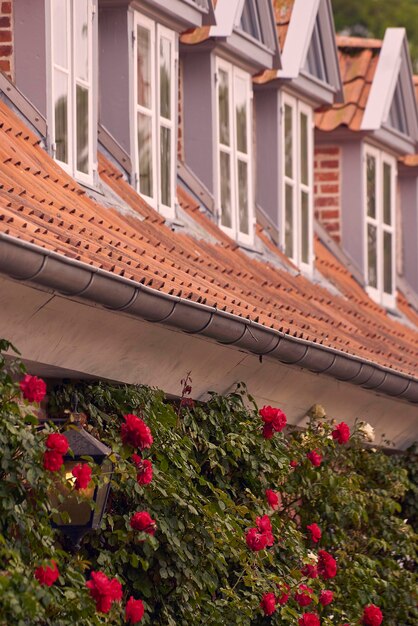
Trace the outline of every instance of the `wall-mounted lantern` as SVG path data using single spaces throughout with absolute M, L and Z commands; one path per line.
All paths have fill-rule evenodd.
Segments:
M 78 547 L 82 538 L 88 531 L 97 529 L 100 525 L 105 509 L 110 488 L 110 482 L 113 469 L 113 463 L 108 457 L 113 451 L 91 435 L 80 426 L 68 428 L 64 433 L 69 443 L 72 454 L 65 454 L 64 459 L 65 476 L 68 482 L 68 487 L 60 483 L 57 487 L 57 491 L 50 496 L 52 507 L 59 512 L 53 516 L 53 525 L 61 530 L 69 539 L 74 548 Z M 92 483 L 87 488 L 76 492 L 74 488 L 75 479 L 72 472 L 75 466 L 86 461 L 82 457 L 91 456 L 95 465 L 99 466 L 101 475 L 100 487 Z

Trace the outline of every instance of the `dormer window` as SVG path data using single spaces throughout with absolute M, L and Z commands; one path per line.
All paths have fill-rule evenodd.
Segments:
M 53 155 L 63 168 L 82 182 L 91 183 L 93 174 L 93 50 L 92 42 L 93 14 L 93 0 L 49 0 L 51 36 L 51 61 L 49 118 L 50 138 Z
M 368 146 L 365 149 L 365 171 L 366 201 L 365 212 L 366 244 L 367 248 L 365 257 L 366 263 L 365 273 L 367 281 L 368 291 L 373 298 L 385 306 L 392 307 L 395 302 L 395 202 L 396 162 L 394 158 L 383 152 Z
M 172 217 L 174 213 L 175 185 L 175 135 L 176 87 L 177 83 L 176 70 L 176 37 L 175 33 L 136 12 L 134 38 L 135 45 L 134 62 L 134 118 L 132 143 L 133 149 L 132 159 L 134 166 L 135 185 L 140 194 L 153 206 L 168 217 Z
M 217 152 L 218 174 L 218 186 L 217 195 L 220 212 L 220 223 L 223 229 L 234 238 L 243 243 L 251 243 L 253 238 L 253 208 L 251 176 L 252 168 L 252 147 L 251 114 L 252 91 L 251 76 L 237 67 L 217 57 L 217 135 L 218 141 Z
M 311 43 L 307 54 L 306 63 L 306 71 L 312 76 L 325 83 L 328 82 L 327 70 L 325 60 L 326 58 L 323 46 L 323 39 L 321 36 L 319 20 L 317 20 L 313 29 Z
M 283 237 L 282 241 L 286 254 L 290 258 L 299 266 L 307 270 L 311 270 L 313 261 L 312 246 L 313 229 L 312 224 L 313 200 L 312 195 L 313 166 L 312 162 L 313 142 L 312 111 L 310 106 L 284 92 L 282 102 L 282 120 L 283 138 L 282 142 L 283 184 L 282 200 L 284 209 L 283 214 L 283 222 L 281 230 Z

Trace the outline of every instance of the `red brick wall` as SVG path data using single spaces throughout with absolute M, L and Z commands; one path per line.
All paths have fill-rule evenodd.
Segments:
M 4 1 L 0 0 L 0 70 L 7 74 L 9 78 L 13 79 L 14 75 L 13 50 L 13 18 L 12 11 L 13 1 Z
M 319 146 L 315 148 L 314 169 L 314 204 L 315 216 L 339 244 L 341 240 L 341 199 L 340 195 L 341 189 L 340 171 L 341 157 L 341 153 L 339 148 L 335 146 Z

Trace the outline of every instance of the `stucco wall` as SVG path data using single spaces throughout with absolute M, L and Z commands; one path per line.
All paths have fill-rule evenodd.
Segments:
M 352 423 L 357 416 L 376 426 L 378 434 L 377 444 L 383 434 L 394 441 L 397 447 L 406 447 L 418 437 L 418 408 L 410 403 L 399 401 L 323 375 L 314 374 L 298 367 L 285 365 L 267 357 L 260 362 L 259 357 L 207 339 L 112 312 L 6 279 L 0 277 L 0 321 L 1 335 L 12 341 L 30 364 L 31 371 L 42 375 L 57 376 L 95 377 L 129 383 L 161 387 L 167 394 L 179 395 L 181 390 L 180 380 L 188 370 L 192 372 L 194 398 L 204 400 L 210 390 L 222 393 L 230 391 L 238 381 L 244 381 L 260 405 L 267 404 L 279 406 L 287 413 L 290 423 L 304 425 L 307 410 L 315 403 L 322 403 L 332 417 Z

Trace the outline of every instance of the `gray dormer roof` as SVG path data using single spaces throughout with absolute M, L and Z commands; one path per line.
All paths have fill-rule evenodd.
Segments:
M 381 131 L 402 136 L 407 140 L 416 145 L 418 141 L 418 114 L 413 81 L 413 74 L 405 28 L 388 28 L 385 34 L 375 74 L 360 129 L 364 131 Z
M 282 68 L 275 73 L 267 73 L 257 82 L 262 83 L 277 79 L 290 83 L 292 87 L 319 104 L 331 104 L 342 101 L 343 93 L 343 87 L 339 67 L 334 25 L 332 10 L 330 0 L 275 0 L 275 7 L 277 28 L 282 48 Z
M 231 54 L 248 66 L 254 73 L 268 69 L 281 67 L 279 43 L 277 37 L 272 0 L 218 0 L 215 9 L 215 23 L 208 29 L 201 29 L 182 38 L 182 43 L 191 44 L 200 44 L 209 40 L 223 48 L 226 54 Z

